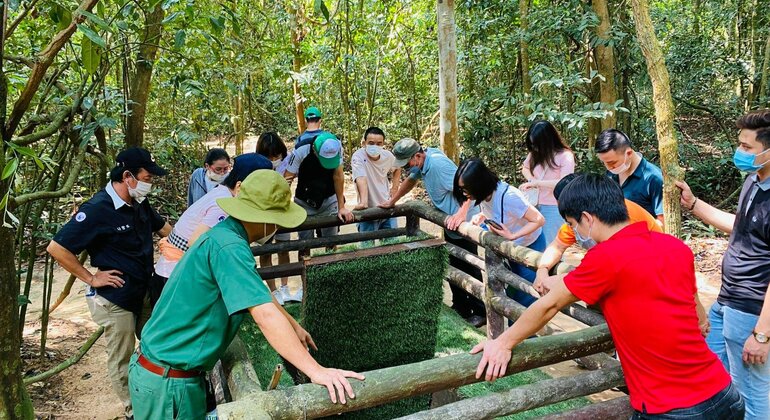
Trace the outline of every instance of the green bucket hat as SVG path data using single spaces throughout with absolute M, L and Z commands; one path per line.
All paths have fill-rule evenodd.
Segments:
M 247 222 L 256 223 L 272 223 L 282 227 L 293 228 L 303 223 L 307 216 L 306 210 L 293 202 L 289 185 L 283 177 L 273 170 L 262 169 L 254 171 L 241 183 L 240 190 L 236 197 L 222 198 L 215 200 L 224 212 L 236 219 Z
M 341 154 L 342 152 L 341 143 L 335 135 L 327 132 L 321 133 L 323 134 L 318 135 L 313 144 L 317 156 L 322 166 L 326 169 L 335 169 L 341 164 Z
M 304 113 L 304 117 L 306 120 L 312 118 L 322 118 L 323 116 L 322 112 L 316 107 L 313 106 L 306 109 Z

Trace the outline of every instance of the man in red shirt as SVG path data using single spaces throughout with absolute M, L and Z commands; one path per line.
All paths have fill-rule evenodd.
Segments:
M 567 275 L 555 276 L 547 281 L 550 291 L 535 303 L 499 338 L 478 344 L 471 353 L 484 352 L 476 375 L 480 378 L 486 368 L 486 380 L 493 380 L 504 375 L 514 347 L 543 327 L 561 308 L 579 300 L 600 306 L 605 316 L 619 355 L 635 414 L 633 418 L 644 419 L 666 418 L 689 419 L 744 419 L 744 402 L 731 383 L 730 377 L 714 353 L 709 350 L 699 329 L 694 296 L 697 292 L 695 279 L 693 254 L 683 242 L 672 236 L 650 231 L 644 223 L 630 224 L 622 192 L 609 178 L 591 174 L 578 178 L 568 185 L 560 196 L 559 211 L 574 230 L 579 240 L 593 238 L 598 244 L 588 251 L 579 267 Z

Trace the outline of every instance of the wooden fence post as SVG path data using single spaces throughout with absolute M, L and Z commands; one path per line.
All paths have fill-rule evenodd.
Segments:
M 495 274 L 496 268 L 502 265 L 502 259 L 492 250 L 488 247 L 485 247 L 485 259 L 486 269 L 483 273 L 483 278 L 485 287 L 484 302 L 486 310 L 487 324 L 487 334 L 488 338 L 492 339 L 496 338 L 504 332 L 506 319 L 495 310 L 491 300 L 496 296 L 505 294 L 503 283 L 498 280 Z

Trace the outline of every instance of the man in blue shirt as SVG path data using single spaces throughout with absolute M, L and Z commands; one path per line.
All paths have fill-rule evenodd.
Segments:
M 661 169 L 643 158 L 641 154 L 634 151 L 630 139 L 621 131 L 614 129 L 608 129 L 600 133 L 595 144 L 595 151 L 607 170 L 607 174 L 620 185 L 625 198 L 638 204 L 658 219 L 662 225 L 663 219 L 663 178 Z
M 295 141 L 295 150 L 304 145 L 309 144 L 319 135 L 326 132 L 321 128 L 323 115 L 321 111 L 316 107 L 309 107 L 304 111 L 304 116 L 306 123 L 306 129 Z
M 462 207 L 453 195 L 453 184 L 457 165 L 436 148 L 422 148 L 416 140 L 409 138 L 399 140 L 394 146 L 393 153 L 396 158 L 395 167 L 407 166 L 409 175 L 400 185 L 398 191 L 387 201 L 378 206 L 384 208 L 391 208 L 402 197 L 414 188 L 418 180 L 422 179 L 426 190 L 434 206 L 450 216 L 446 221 L 445 240 L 470 252 L 477 253 L 477 246 L 448 230 L 454 230 L 464 221 L 468 221 L 478 210 L 470 211 L 470 199 Z M 455 286 L 450 283 L 453 297 L 453 309 L 475 326 L 482 326 L 486 321 L 485 305 L 461 288 Z M 460 259 L 450 256 L 450 265 L 480 280 L 481 274 L 479 269 Z

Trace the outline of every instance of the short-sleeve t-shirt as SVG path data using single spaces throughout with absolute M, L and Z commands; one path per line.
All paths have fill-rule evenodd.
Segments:
M 637 203 L 654 216 L 663 215 L 663 179 L 662 172 L 660 168 L 641 157 L 640 163 L 631 175 L 625 181 L 621 186 L 625 198 Z M 619 183 L 619 176 L 607 171 L 607 175 L 612 178 L 615 182 Z
M 366 150 L 362 148 L 356 151 L 351 158 L 352 174 L 354 183 L 356 179 L 363 177 L 366 178 L 368 196 L 367 198 L 369 207 L 374 207 L 390 199 L 390 182 L 388 178 L 389 173 L 394 169 L 395 157 L 389 150 L 382 150 L 379 159 L 373 160 L 367 155 Z
M 119 288 L 108 286 L 90 289 L 88 293 L 97 293 L 122 308 L 136 313 L 140 311 L 148 281 L 152 273 L 153 259 L 153 232 L 158 231 L 165 225 L 165 221 L 150 204 L 147 199 L 138 204 L 134 199 L 130 205 L 117 195 L 110 181 L 106 187 L 80 206 L 77 213 L 58 231 L 53 240 L 75 255 L 87 250 L 92 266 L 102 270 L 116 269 L 123 273 L 124 286 Z
M 548 165 L 543 166 L 538 164 L 531 172 L 536 180 L 553 181 L 557 181 L 569 174 L 574 173 L 575 169 L 575 160 L 573 152 L 569 150 L 563 150 L 554 156 L 555 167 L 552 168 Z M 538 204 L 545 205 L 558 205 L 553 193 L 553 188 L 543 187 L 538 188 Z M 527 155 L 523 164 L 525 168 L 530 168 L 531 153 Z
M 529 222 L 523 217 L 530 205 L 526 198 L 518 188 L 511 186 L 503 181 L 499 181 L 496 188 L 493 193 L 490 201 L 482 201 L 479 206 L 483 214 L 488 218 L 504 225 L 514 234 Z M 516 245 L 523 246 L 527 246 L 536 241 L 542 232 L 542 228 L 538 228 L 534 232 L 513 241 Z
M 220 198 L 232 197 L 232 194 L 228 188 L 224 186 L 218 185 L 207 193 L 186 210 L 174 226 L 174 233 L 184 239 L 189 240 L 197 228 L 202 224 L 210 228 L 227 218 L 227 214 L 222 210 L 215 201 Z M 178 262 L 169 260 L 161 256 L 155 266 L 155 272 L 159 275 L 168 278 Z
M 716 355 L 708 348 L 699 328 L 694 297 L 696 290 L 693 253 L 682 241 L 673 236 L 650 231 L 644 222 L 629 225 L 589 250 L 579 266 L 565 277 L 564 283 L 573 295 L 589 304 L 598 304 L 603 312 L 613 338 L 630 392 L 631 406 L 637 410 L 657 414 L 698 404 L 715 395 L 730 383 L 730 377 Z
M 272 296 L 257 272 L 255 261 L 250 249 L 245 229 L 238 220 L 229 217 L 200 237 L 183 257 L 167 282 L 150 319 L 142 331 L 141 352 L 152 361 L 182 370 L 210 370 L 228 347 L 250 307 L 272 303 Z
M 629 223 L 645 222 L 649 230 L 655 232 L 663 233 L 663 231 L 656 219 L 652 215 L 639 205 L 627 199 L 624 200 L 628 211 L 629 219 Z M 557 234 L 557 238 L 563 245 L 568 247 L 571 246 L 577 242 L 573 229 L 565 222 L 560 228 Z

